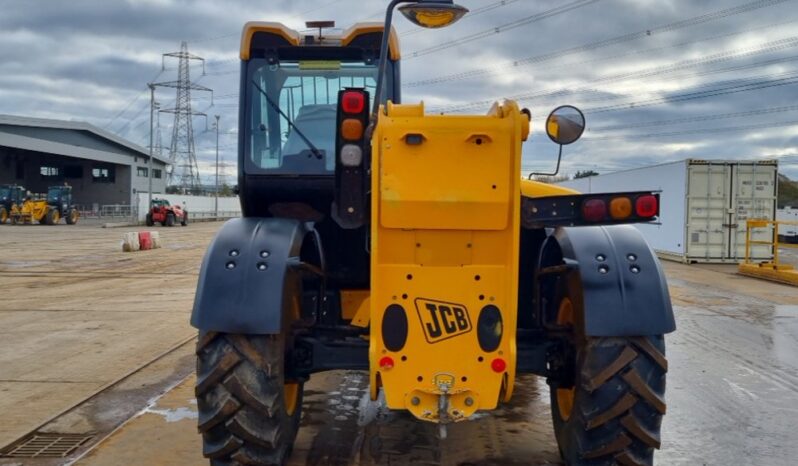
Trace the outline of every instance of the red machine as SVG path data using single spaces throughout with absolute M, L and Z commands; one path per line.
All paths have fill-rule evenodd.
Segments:
M 169 201 L 164 199 L 153 199 L 150 210 L 146 216 L 146 226 L 152 226 L 156 223 L 160 223 L 164 226 L 172 226 L 178 221 L 182 226 L 186 226 L 188 222 L 188 211 L 183 209 L 180 205 L 170 205 Z

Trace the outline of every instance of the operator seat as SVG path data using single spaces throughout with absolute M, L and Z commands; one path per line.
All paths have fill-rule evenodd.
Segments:
M 319 150 L 325 152 L 324 169 L 330 172 L 334 171 L 335 165 L 336 106 L 331 104 L 313 104 L 301 107 L 293 123 Z M 296 131 L 289 127 L 288 137 L 283 147 L 282 153 L 288 157 L 310 149 Z M 314 159 L 305 165 L 309 168 L 315 166 Z

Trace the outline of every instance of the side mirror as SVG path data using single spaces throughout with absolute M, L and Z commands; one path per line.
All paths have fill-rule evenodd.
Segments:
M 556 168 L 553 173 L 533 172 L 529 174 L 528 179 L 532 179 L 535 176 L 556 176 L 559 172 L 562 156 L 562 147 L 575 142 L 580 138 L 584 131 L 585 127 L 585 118 L 583 113 L 576 107 L 569 105 L 565 105 L 555 108 L 549 115 L 546 122 L 546 131 L 549 138 L 554 142 L 559 145 L 559 151 Z
M 581 136 L 585 128 L 585 119 L 584 115 L 577 107 L 566 105 L 554 109 L 547 118 L 546 127 L 547 134 L 552 141 L 560 145 L 568 145 L 578 140 Z

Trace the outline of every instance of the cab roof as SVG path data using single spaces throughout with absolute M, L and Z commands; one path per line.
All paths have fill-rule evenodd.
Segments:
M 346 47 L 355 44 L 357 38 L 372 34 L 377 34 L 381 36 L 384 29 L 383 22 L 364 22 L 356 23 L 348 29 L 339 34 L 324 34 L 319 41 L 318 32 L 303 34 L 280 23 L 274 22 L 249 22 L 244 25 L 241 39 L 240 56 L 241 60 L 249 60 L 251 55 L 253 40 L 256 34 L 270 35 L 280 39 L 283 46 L 339 46 Z M 389 37 L 389 43 L 390 59 L 395 60 L 400 60 L 400 51 L 398 37 L 396 31 L 392 26 Z

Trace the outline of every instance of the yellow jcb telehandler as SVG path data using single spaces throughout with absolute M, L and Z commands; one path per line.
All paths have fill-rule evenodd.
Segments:
M 54 225 L 59 223 L 62 217 L 65 219 L 66 223 L 71 225 L 77 223 L 79 216 L 79 212 L 76 207 L 72 205 L 72 197 L 71 186 L 51 186 L 48 190 L 46 198 L 34 199 L 30 196 L 24 199 L 21 204 L 16 204 L 12 206 L 10 214 L 11 224 L 33 224 L 34 222 L 49 225 Z
M 497 102 L 486 115 L 434 115 L 425 113 L 423 104 L 401 104 L 399 40 L 390 25 L 395 6 L 411 21 L 425 27 L 446 27 L 468 11 L 449 0 L 392 0 L 384 23 L 358 23 L 338 35 L 321 33 L 331 22 L 307 23 L 319 33 L 301 34 L 279 23 L 255 22 L 244 25 L 241 46 L 238 186 L 244 217 L 226 222 L 213 240 L 202 264 L 191 321 L 199 331 L 196 393 L 204 455 L 214 464 L 283 464 L 291 451 L 301 416 L 304 383 L 316 372 L 339 369 L 368 371 L 372 400 L 382 391 L 387 408 L 408 411 L 421 421 L 439 423 L 442 437 L 450 423 L 465 421 L 512 399 L 517 374 L 533 373 L 546 379 L 550 388 L 553 425 L 562 457 L 568 465 L 648 465 L 660 443 L 666 371 L 664 336 L 676 327 L 664 275 L 657 259 L 633 223 L 657 221 L 660 197 L 654 192 L 586 194 L 521 178 L 521 149 L 530 132 L 530 112 L 511 101 Z M 577 141 L 585 126 L 583 114 L 568 106 L 557 108 L 543 127 L 559 146 Z

